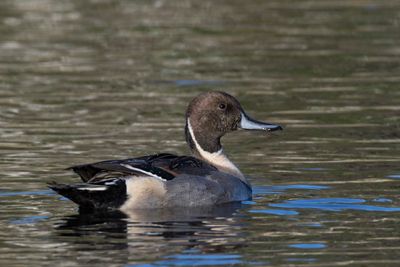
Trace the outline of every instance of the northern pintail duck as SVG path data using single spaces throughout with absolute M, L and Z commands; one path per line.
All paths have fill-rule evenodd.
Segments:
M 118 209 L 124 211 L 136 209 L 165 208 L 207 206 L 251 199 L 252 191 L 250 183 L 238 168 L 225 155 L 220 140 L 222 136 L 239 128 L 249 130 L 258 130 L 270 132 L 283 129 L 281 126 L 262 122 L 252 119 L 245 113 L 240 104 L 233 96 L 223 92 L 207 92 L 199 95 L 191 101 L 187 109 L 185 131 L 186 139 L 193 156 L 179 156 L 165 153 L 120 160 L 111 160 L 74 166 L 70 168 L 81 177 L 83 182 L 71 185 L 54 183 L 49 184 L 50 188 L 79 205 L 81 209 L 87 210 L 100 209 Z

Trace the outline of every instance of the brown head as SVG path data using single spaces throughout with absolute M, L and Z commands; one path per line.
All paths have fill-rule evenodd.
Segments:
M 187 141 L 193 153 L 198 154 L 199 150 L 198 146 L 203 150 L 209 153 L 214 153 L 222 150 L 220 138 L 227 133 L 238 129 L 239 128 L 250 130 L 256 130 L 269 131 L 282 130 L 282 126 L 257 121 L 247 116 L 240 104 L 233 96 L 223 92 L 211 91 L 199 95 L 192 100 L 187 108 L 186 117 L 186 126 L 185 131 Z

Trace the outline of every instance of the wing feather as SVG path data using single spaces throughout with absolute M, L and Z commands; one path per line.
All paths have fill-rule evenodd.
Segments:
M 111 178 L 116 178 L 129 176 L 146 175 L 164 180 L 171 180 L 181 173 L 204 176 L 217 169 L 209 164 L 199 159 L 189 156 L 177 156 L 172 154 L 164 153 L 162 154 L 156 154 L 142 157 L 119 160 L 112 160 L 102 161 L 94 163 L 74 166 L 69 169 L 71 169 L 80 176 L 83 182 L 93 183 L 100 180 Z

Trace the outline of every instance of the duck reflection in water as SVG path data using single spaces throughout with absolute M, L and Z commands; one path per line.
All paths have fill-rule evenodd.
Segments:
M 72 246 L 78 245 L 84 242 L 97 247 L 113 250 L 119 249 L 121 257 L 128 257 L 140 251 L 159 257 L 165 256 L 166 254 L 188 249 L 195 249 L 205 252 L 219 253 L 228 251 L 234 247 L 246 246 L 246 244 L 238 242 L 231 243 L 231 238 L 243 234 L 242 227 L 246 225 L 241 221 L 244 216 L 238 214 L 242 207 L 242 203 L 228 203 L 222 205 L 203 207 L 195 209 L 178 209 L 134 210 L 128 213 L 118 211 L 110 212 L 102 212 L 96 211 L 91 213 L 85 212 L 63 218 L 56 228 L 55 233 L 58 238 L 63 240 L 67 237 Z

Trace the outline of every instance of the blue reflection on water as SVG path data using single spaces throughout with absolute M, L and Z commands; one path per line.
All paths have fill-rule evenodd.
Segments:
M 395 175 L 391 175 L 387 176 L 387 178 L 400 179 L 400 174 L 393 174 Z
M 322 227 L 322 224 L 320 223 L 308 223 L 306 224 L 301 224 L 301 226 L 308 227 L 313 227 L 318 228 Z
M 52 191 L 50 190 L 41 190 L 39 191 L 18 191 L 14 192 L 6 191 L 0 192 L 0 197 L 18 196 L 23 196 L 40 195 L 52 195 L 56 194 Z
M 45 220 L 49 218 L 50 217 L 46 216 L 37 215 L 35 216 L 30 216 L 17 219 L 10 222 L 12 224 L 18 225 L 29 224 L 33 224 L 39 221 Z
M 125 265 L 128 266 L 142 267 L 161 266 L 207 266 L 228 265 L 232 265 L 253 264 L 250 262 L 246 262 L 242 260 L 242 256 L 237 254 L 176 254 L 174 255 L 170 255 L 163 258 L 166 260 L 162 260 L 152 263 L 147 264 L 143 264 Z
M 321 249 L 326 248 L 326 245 L 323 243 L 300 243 L 296 244 L 291 244 L 287 246 L 293 248 L 306 249 Z
M 178 86 L 193 86 L 210 85 L 216 85 L 224 83 L 222 82 L 224 81 L 208 80 L 176 80 L 175 83 Z
M 387 207 L 371 205 L 361 204 L 366 201 L 363 199 L 341 198 L 320 198 L 316 199 L 307 199 L 289 200 L 282 203 L 272 203 L 268 205 L 272 207 L 295 209 L 316 209 L 328 211 L 339 211 L 351 209 L 352 210 L 368 211 L 389 212 L 393 212 L 400 211 L 400 207 Z
M 242 201 L 241 203 L 247 205 L 253 205 L 257 203 L 255 201 L 247 200 L 246 201 Z
M 292 184 L 288 185 L 264 186 L 257 186 L 253 188 L 253 195 L 265 195 L 280 194 L 287 190 L 293 190 L 291 189 L 302 190 L 323 190 L 328 189 L 331 187 L 323 185 L 301 184 Z M 272 209 L 253 209 L 248 211 L 251 213 L 266 214 L 284 216 L 297 215 L 300 213 L 294 210 Z M 253 201 L 241 202 L 244 204 L 257 204 Z M 258 198 L 253 198 L 256 199 Z

